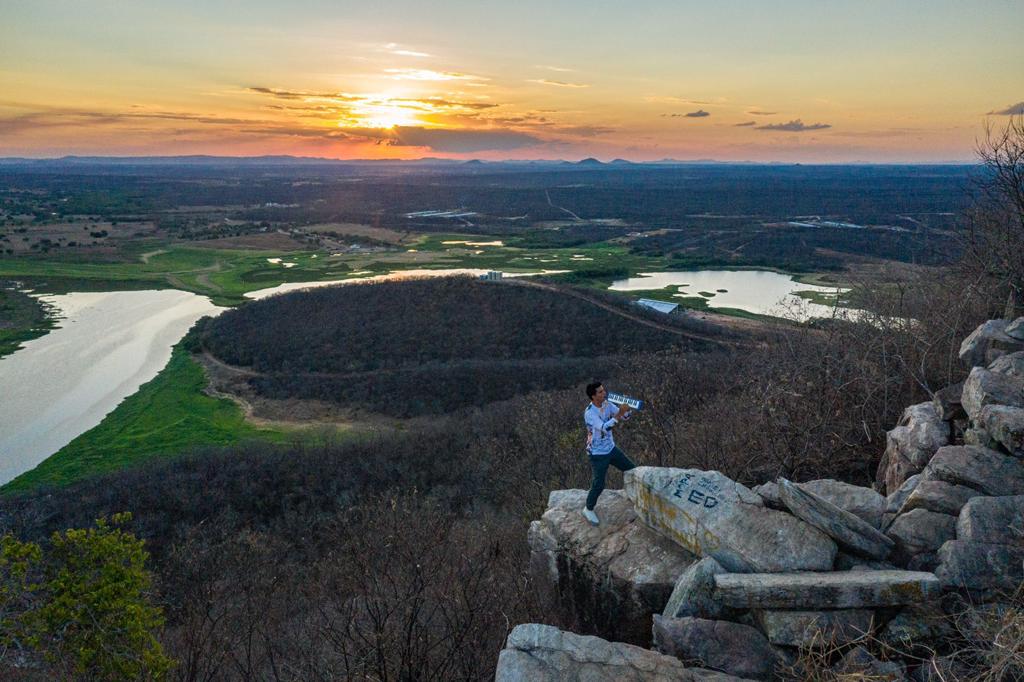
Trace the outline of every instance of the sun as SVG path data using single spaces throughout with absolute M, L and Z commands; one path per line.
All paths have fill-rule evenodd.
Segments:
M 378 98 L 371 98 L 352 106 L 347 116 L 338 122 L 339 127 L 379 128 L 388 129 L 400 126 L 418 126 L 423 125 L 423 121 L 419 120 L 417 114 L 422 112 L 410 106 L 404 101 L 396 101 L 389 97 L 383 96 Z

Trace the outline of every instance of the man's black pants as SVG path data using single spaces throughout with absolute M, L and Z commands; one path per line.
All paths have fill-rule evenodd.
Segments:
M 590 510 L 594 509 L 599 496 L 604 489 L 606 476 L 609 465 L 613 465 L 622 472 L 635 468 L 635 464 L 616 446 L 607 455 L 589 456 L 593 472 L 592 484 L 587 497 L 586 508 Z

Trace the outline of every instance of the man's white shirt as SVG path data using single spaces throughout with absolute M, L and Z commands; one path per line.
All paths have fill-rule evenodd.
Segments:
M 613 415 L 617 414 L 619 407 L 606 399 L 600 409 L 591 402 L 584 411 L 584 419 L 588 430 L 587 443 L 587 450 L 590 455 L 595 456 L 605 455 L 611 452 L 615 445 L 611 429 L 619 422 Z

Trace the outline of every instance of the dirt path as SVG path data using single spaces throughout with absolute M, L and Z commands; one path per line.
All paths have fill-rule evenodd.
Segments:
M 147 252 L 140 255 L 140 259 L 144 264 L 148 264 L 150 259 L 151 258 L 164 253 L 168 253 L 168 250 L 164 249 L 158 249 L 153 251 Z
M 547 203 L 551 206 L 565 212 L 571 216 L 575 221 L 583 222 L 582 218 L 570 210 L 560 206 L 554 204 L 547 189 L 544 190 L 547 199 Z

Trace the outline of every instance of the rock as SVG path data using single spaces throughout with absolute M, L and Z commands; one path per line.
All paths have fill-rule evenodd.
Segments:
M 808 609 L 812 610 L 896 606 L 917 603 L 940 595 L 940 583 L 930 572 L 884 571 L 811 572 L 776 574 L 720 574 L 715 576 L 715 598 L 725 606 L 740 609 Z
M 857 646 L 846 654 L 832 669 L 842 679 L 870 680 L 874 682 L 899 682 L 907 679 L 905 666 L 901 662 L 893 661 L 882 661 L 876 658 L 862 647 Z
M 975 425 L 980 424 L 981 409 L 987 405 L 1005 405 L 1015 407 L 1024 407 L 1024 380 L 991 371 L 981 367 L 975 367 L 965 381 L 963 392 L 963 406 L 968 416 Z
M 992 362 L 988 367 L 990 371 L 1012 377 L 1017 378 L 1024 378 L 1024 350 L 1001 356 Z
M 929 646 L 947 639 L 955 635 L 955 630 L 949 618 L 943 611 L 937 601 L 906 606 L 884 626 L 878 636 L 880 641 L 898 651 L 908 652 L 916 646 Z
M 909 478 L 923 469 L 937 449 L 949 443 L 950 427 L 942 418 L 932 401 L 911 406 L 905 409 L 897 426 L 888 432 L 886 438 L 887 445 L 876 474 L 876 482 L 889 494 L 895 491 Z
M 1007 325 L 1004 331 L 1006 335 L 1016 340 L 1024 342 L 1024 317 L 1019 317 Z
M 947 446 L 939 449 L 926 469 L 924 477 L 928 480 L 939 480 L 954 484 L 968 486 L 990 496 L 998 496 L 1024 494 L 1024 464 L 1019 460 L 991 449 L 974 446 Z
M 1024 409 L 1018 407 L 987 405 L 981 409 L 979 421 L 992 440 L 996 441 L 1010 454 L 1019 458 L 1024 458 Z
M 898 562 L 907 563 L 913 556 L 936 551 L 947 541 L 956 538 L 956 517 L 948 514 L 937 513 L 923 509 L 916 509 L 898 516 L 888 530 L 888 535 L 896 542 L 897 550 L 894 556 Z
M 961 399 L 963 388 L 963 382 L 961 381 L 938 390 L 933 395 L 933 403 L 938 414 L 945 421 L 951 421 L 966 414 L 963 409 Z
M 957 516 L 968 500 L 981 494 L 980 492 L 972 488 L 936 480 L 927 480 L 920 483 L 907 498 L 900 512 L 905 514 L 915 509 L 923 509 L 928 511 Z
M 843 609 L 816 611 L 758 610 L 754 612 L 755 619 L 771 644 L 803 648 L 822 647 L 846 644 L 870 633 L 873 628 L 874 611 L 868 609 Z
M 897 490 L 888 495 L 886 502 L 885 513 L 899 513 L 905 502 L 916 488 L 916 487 L 922 479 L 922 474 L 915 474 L 902 483 Z
M 973 445 L 975 446 L 994 449 L 998 447 L 996 443 L 984 428 L 972 427 L 964 430 L 963 440 L 965 445 Z
M 600 526 L 592 526 L 580 515 L 587 495 L 585 490 L 553 491 L 549 497 L 549 508 L 540 519 L 531 523 L 528 539 L 531 550 L 531 570 L 536 579 L 549 591 L 564 616 L 584 627 L 612 638 L 645 646 L 650 642 L 650 614 L 661 612 L 679 577 L 695 559 L 691 554 L 648 528 L 640 520 L 622 491 L 606 490 L 599 499 L 596 510 L 602 520 Z
M 1004 497 L 978 497 L 968 502 L 960 513 L 956 526 L 956 537 L 960 540 L 981 543 L 1013 545 L 1024 548 L 1024 496 L 1006 496 Z
M 778 481 L 780 497 L 789 510 L 796 516 L 827 534 L 843 548 L 854 553 L 874 559 L 884 559 L 894 547 L 893 541 L 858 517 L 832 504 L 803 488 L 797 486 L 781 477 Z
M 713 557 L 705 557 L 685 570 L 676 583 L 662 614 L 670 618 L 695 617 L 716 620 L 722 619 L 733 614 L 713 599 L 714 585 L 714 575 L 727 572 Z
M 523 624 L 515 627 L 507 638 L 506 647 L 500 652 L 494 682 L 560 682 L 564 680 L 603 682 L 737 682 L 740 678 L 712 671 L 690 668 L 676 658 L 625 643 L 612 642 L 592 636 L 584 636 L 560 630 L 552 626 L 539 624 Z
M 999 591 L 1012 592 L 1018 588 L 1024 576 L 1024 548 L 1009 545 L 980 543 L 957 539 L 946 542 L 938 551 L 939 565 L 935 573 L 946 590 L 965 589 L 978 595 L 987 596 Z
M 653 643 L 656 651 L 676 657 L 686 663 L 723 672 L 740 677 L 754 679 L 768 679 L 774 670 L 776 658 L 773 648 L 761 633 L 753 627 L 723 620 L 710 620 L 690 617 L 678 618 L 666 618 L 655 614 L 653 624 Z
M 839 552 L 833 567 L 834 571 L 865 570 L 898 570 L 898 567 L 887 561 L 873 560 L 848 554 L 844 552 Z
M 779 496 L 778 485 L 775 481 L 770 481 L 753 488 L 752 490 L 761 497 L 765 505 L 773 509 L 785 511 L 785 506 Z
M 981 325 L 962 342 L 959 354 L 961 360 L 967 367 L 982 366 L 987 365 L 1000 356 L 1010 352 L 1021 350 L 1024 343 L 1006 334 L 1008 324 L 1006 320 L 989 320 Z
M 876 528 L 880 525 L 885 506 L 885 498 L 873 489 L 830 479 L 821 479 L 795 484 L 800 488 L 814 494 L 841 509 L 856 515 Z M 779 485 L 775 482 L 769 482 L 753 488 L 753 491 L 760 495 L 768 507 L 781 510 L 787 509 L 779 495 Z
M 700 470 L 651 467 L 638 467 L 624 474 L 625 488 L 638 514 L 648 525 L 674 540 L 682 547 L 700 556 L 712 556 L 725 570 L 740 572 L 776 572 L 798 570 L 826 570 L 831 568 L 837 549 L 835 544 L 820 531 L 786 513 L 766 508 L 758 494 L 717 472 L 705 472 Z

